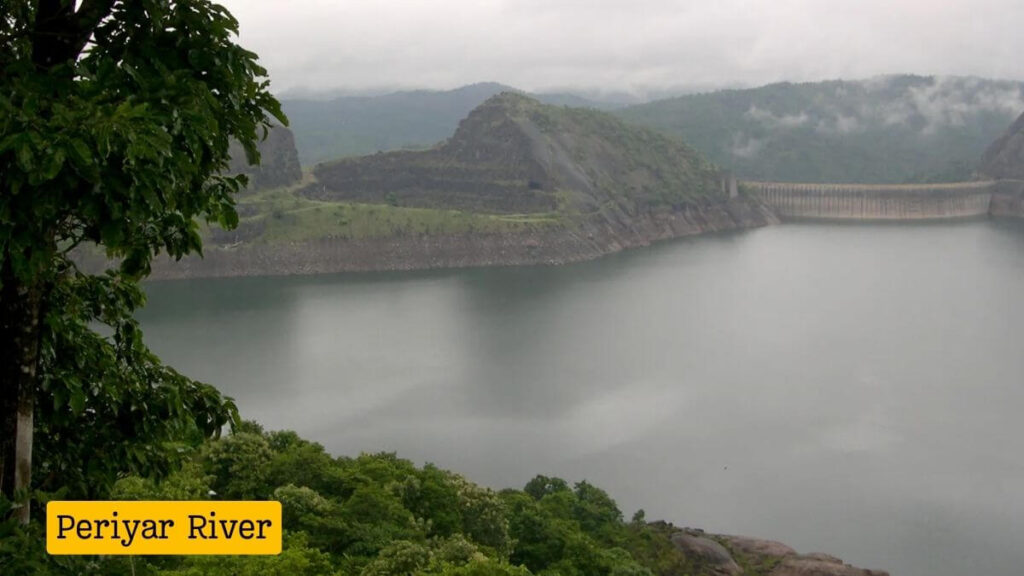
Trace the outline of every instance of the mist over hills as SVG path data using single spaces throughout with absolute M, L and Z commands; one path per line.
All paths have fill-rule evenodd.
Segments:
M 626 120 L 682 139 L 712 160 L 746 178 L 789 181 L 882 182 L 952 181 L 970 179 L 987 147 L 1024 108 L 1024 83 L 976 78 L 901 75 L 851 81 L 840 80 L 799 84 L 783 83 L 750 89 L 733 89 L 689 95 L 627 106 L 621 102 L 601 101 L 568 92 L 532 95 L 543 103 L 611 111 Z M 488 98 L 513 88 L 497 83 L 479 83 L 448 91 L 409 91 L 371 96 L 347 96 L 326 100 L 285 99 L 283 103 L 295 134 L 301 162 L 306 166 L 329 160 L 401 149 L 422 149 L 435 145 L 451 135 L 462 118 Z
M 969 180 L 987 146 L 1003 132 L 1008 124 L 1024 109 L 1024 83 L 964 77 L 928 77 L 905 75 L 854 81 L 831 81 L 800 84 L 780 83 L 753 89 L 723 91 L 675 98 L 618 110 L 620 117 L 684 139 L 715 162 L 733 169 L 739 175 L 748 179 L 819 182 L 903 182 Z

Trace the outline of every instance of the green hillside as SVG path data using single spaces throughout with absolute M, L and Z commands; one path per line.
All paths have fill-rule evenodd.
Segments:
M 592 218 L 623 221 L 642 211 L 673 208 L 721 196 L 718 170 L 690 148 L 650 130 L 629 125 L 602 111 L 554 106 L 509 91 L 489 99 L 468 115 L 445 143 L 424 151 L 399 151 L 338 160 L 307 171 L 302 181 L 292 186 L 250 193 L 239 198 L 240 225 L 233 231 L 209 230 L 210 239 L 218 245 L 287 243 L 326 238 L 353 239 L 482 233 L 515 233 L 570 226 Z
M 383 153 L 318 165 L 313 172 L 318 182 L 302 189 L 304 197 L 322 200 L 340 200 L 428 208 L 505 214 L 528 213 L 591 213 L 610 206 L 629 212 L 644 207 L 683 204 L 720 192 L 717 170 L 685 145 L 649 130 L 630 126 L 605 113 L 588 109 L 549 106 L 517 93 L 505 92 L 486 101 L 461 122 L 455 134 L 442 145 L 425 151 Z
M 0 572 L 7 574 L 125 574 L 155 576 L 253 576 L 279 575 L 332 576 L 528 576 L 532 574 L 577 576 L 712 576 L 720 574 L 721 559 L 678 543 L 682 531 L 665 522 L 646 522 L 642 510 L 627 521 L 614 500 L 603 490 L 583 480 L 572 484 L 556 477 L 537 476 L 520 489 L 495 490 L 476 484 L 458 474 L 429 464 L 420 467 L 391 453 L 333 457 L 320 445 L 289 431 L 265 432 L 257 423 L 243 422 L 231 436 L 179 446 L 180 457 L 166 474 L 128 475 L 100 491 L 98 497 L 122 500 L 280 500 L 284 531 L 283 551 L 277 556 L 48 556 L 44 551 L 45 537 L 0 521 Z M 732 565 L 746 576 L 765 576 L 792 554 L 750 553 L 743 541 L 724 536 L 704 535 L 700 541 L 720 547 Z M 78 499 L 85 495 L 73 491 L 65 496 Z
M 884 182 L 949 181 L 969 179 L 986 147 L 1004 131 L 1006 126 L 1024 109 L 1024 83 L 952 77 L 889 76 L 860 81 L 834 81 L 799 84 L 784 83 L 743 90 L 729 90 L 680 97 L 627 108 L 616 112 L 623 119 L 681 137 L 718 164 L 732 168 L 738 175 L 752 179 L 821 182 Z
M 282 103 L 296 137 L 300 160 L 306 166 L 337 158 L 366 155 L 381 151 L 427 148 L 450 136 L 462 118 L 490 97 L 513 88 L 495 83 L 479 83 L 448 91 L 408 91 L 375 96 L 345 96 L 328 100 L 284 99 Z M 550 104 L 608 108 L 616 105 L 596 102 L 572 94 L 537 95 L 540 100 Z

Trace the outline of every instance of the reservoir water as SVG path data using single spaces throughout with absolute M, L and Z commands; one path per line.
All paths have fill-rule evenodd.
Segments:
M 1024 560 L 1024 227 L 999 221 L 928 225 L 784 225 L 735 234 L 677 241 L 577 265 L 333 276 L 176 281 L 149 284 L 150 304 L 140 315 L 148 342 L 169 364 L 234 396 L 244 417 L 258 420 L 269 429 L 293 429 L 338 455 L 391 450 L 420 464 L 430 461 L 493 487 L 520 487 L 536 473 L 592 482 L 610 492 L 628 517 L 637 509 L 680 525 L 781 540 L 803 552 L 829 552 L 848 562 L 902 576 L 1019 576 Z

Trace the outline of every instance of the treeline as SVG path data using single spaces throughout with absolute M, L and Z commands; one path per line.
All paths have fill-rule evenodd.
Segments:
M 460 475 L 429 464 L 422 467 L 388 453 L 333 458 L 321 445 L 301 438 L 294 432 L 264 432 L 258 424 L 245 422 L 232 435 L 202 443 L 162 480 L 132 475 L 116 481 L 109 498 L 135 500 L 273 499 L 282 502 L 285 535 L 283 553 L 277 556 L 130 557 L 47 557 L 42 549 L 42 525 L 34 522 L 27 532 L 9 527 L 0 536 L 0 574 L 125 574 L 170 576 L 215 575 L 364 575 L 495 575 L 634 576 L 702 573 L 702 567 L 690 561 L 670 541 L 671 526 L 661 523 L 648 524 L 640 511 L 629 522 L 606 492 L 585 481 L 571 485 L 563 479 L 537 476 L 523 488 L 497 491 L 474 484 Z

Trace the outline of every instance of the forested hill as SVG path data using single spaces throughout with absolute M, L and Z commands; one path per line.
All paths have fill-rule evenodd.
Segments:
M 375 96 L 345 96 L 327 100 L 285 99 L 281 102 L 296 136 L 300 159 L 304 165 L 345 157 L 358 156 L 389 150 L 426 148 L 449 137 L 463 117 L 490 97 L 513 88 L 497 83 L 479 83 L 447 91 L 407 91 Z M 541 94 L 536 98 L 551 104 L 606 108 L 614 106 L 571 94 Z
M 721 91 L 658 101 L 617 111 L 624 119 L 681 137 L 717 163 L 732 168 L 738 175 L 751 179 L 818 182 L 894 182 L 969 180 L 986 148 L 1024 108 L 1024 83 L 959 77 L 888 76 L 859 81 L 834 81 L 798 84 L 780 83 L 753 89 Z
M 275 500 L 282 503 L 284 538 L 282 554 L 266 556 L 81 556 L 59 557 L 44 555 L 45 538 L 20 536 L 0 541 L 1 574 L 196 576 L 553 576 L 889 576 L 844 565 L 839 559 L 823 555 L 803 555 L 778 542 L 677 528 L 667 522 L 647 522 L 641 510 L 627 520 L 611 496 L 592 483 L 538 475 L 522 488 L 496 490 L 479 485 L 458 474 L 430 464 L 420 467 L 391 453 L 333 457 L 322 446 L 288 431 L 266 432 L 256 423 L 244 422 L 231 435 L 179 450 L 181 458 L 164 477 L 128 475 L 100 496 L 123 500 L 226 500 Z M 72 491 L 68 499 L 83 496 Z

